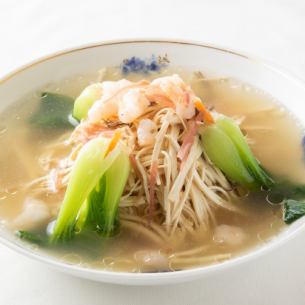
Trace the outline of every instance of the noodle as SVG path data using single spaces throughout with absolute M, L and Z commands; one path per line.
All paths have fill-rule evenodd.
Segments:
M 200 264 L 200 265 L 214 262 L 215 263 L 222 261 L 227 260 L 231 258 L 231 254 L 229 253 L 225 253 L 227 254 L 222 254 L 206 256 L 202 257 L 192 257 L 192 256 L 184 258 L 177 258 L 174 256 L 171 258 L 169 264 L 171 269 L 174 270 L 184 269 L 185 267 L 194 265 L 195 264 Z
M 147 81 L 137 82 L 144 76 L 136 73 L 124 75 L 117 71 L 102 70 L 99 76 L 97 87 L 103 88 L 93 98 L 93 104 L 76 118 L 81 122 L 74 130 L 54 127 L 36 130 L 28 122 L 29 106 L 34 112 L 41 101 L 31 99 L 33 105 L 25 106 L 20 114 L 21 120 L 16 121 L 9 113 L 3 118 L 9 132 L 1 137 L 2 145 L 3 170 L 1 176 L 3 187 L 2 214 L 7 223 L 14 222 L 8 229 L 26 231 L 40 236 L 47 244 L 47 250 L 43 246 L 40 251 L 50 252 L 59 257 L 73 253 L 79 255 L 82 267 L 100 268 L 118 271 L 143 272 L 159 272 L 180 270 L 202 265 L 212 264 L 240 254 L 258 244 L 257 232 L 263 232 L 258 238 L 266 240 L 281 229 L 282 219 L 274 212 L 282 212 L 279 206 L 269 205 L 264 192 L 248 190 L 212 158 L 218 155 L 220 160 L 229 165 L 234 159 L 220 139 L 211 141 L 212 153 L 205 144 L 207 131 L 221 127 L 220 121 L 225 118 L 235 121 L 246 140 L 264 168 L 274 175 L 296 179 L 303 176 L 300 141 L 303 135 L 289 114 L 284 120 L 280 115 L 284 112 L 270 99 L 271 104 L 259 91 L 245 89 L 246 85 L 234 80 L 204 79 L 185 82 L 178 75 L 164 76 L 162 72 L 146 74 Z M 113 181 L 102 180 L 98 170 L 92 165 L 83 166 L 78 175 L 79 186 L 71 192 L 65 192 L 68 184 L 72 185 L 74 174 L 82 160 L 80 154 L 92 143 L 105 142 L 107 146 L 108 141 L 114 145 L 107 149 L 107 154 L 114 148 L 125 156 L 126 174 L 115 159 L 112 164 L 117 166 L 116 171 L 103 174 L 103 179 L 112 176 Z M 76 217 L 71 214 L 73 236 L 58 237 L 53 244 L 54 227 L 62 218 L 63 229 L 67 222 L 60 215 L 63 206 L 67 206 L 67 218 L 74 209 L 78 209 Z M 92 84 L 92 76 L 79 83 L 72 80 L 73 92 L 58 83 L 56 93 L 75 97 L 86 84 Z M 82 179 L 91 170 L 96 173 L 96 181 L 86 188 L 86 202 L 79 194 L 89 178 Z M 48 211 L 48 219 L 40 220 L 39 209 L 35 209 L 36 205 L 45 206 Z M 104 99 L 117 106 L 116 111 L 106 105 L 104 110 L 95 106 L 102 105 Z M 14 220 L 20 216 L 27 216 L 24 228 Z M 10 151 L 12 138 L 24 148 L 20 151 L 16 145 Z M 8 195 L 5 188 L 14 187 L 19 191 Z M 101 147 L 95 150 L 98 161 L 103 162 L 99 157 Z M 293 166 L 288 170 L 281 165 L 288 162 Z M 210 121 L 204 116 L 205 111 L 212 117 Z M 92 186 L 99 180 L 97 185 L 92 193 Z
M 137 146 L 134 126 L 127 126 L 119 127 L 122 134 L 122 140 L 127 145 L 134 155 L 135 167 L 130 173 L 120 204 L 122 225 L 136 231 L 140 232 L 156 242 L 173 235 L 178 228 L 184 228 L 190 232 L 200 227 L 207 230 L 216 224 L 214 210 L 219 207 L 234 211 L 239 210 L 231 204 L 231 199 L 237 195 L 230 183 L 224 176 L 221 171 L 213 166 L 203 152 L 197 135 L 187 158 L 182 165 L 176 154 L 180 149 L 187 125 L 175 112 L 172 108 L 163 108 L 157 112 L 151 113 L 154 121 L 158 128 L 154 143 L 143 148 Z M 61 153 L 56 153 L 57 149 L 64 150 L 62 146 L 55 146 L 51 154 L 50 163 L 59 165 L 47 177 L 48 184 L 44 178 L 37 179 L 35 184 L 48 187 L 52 192 L 66 187 L 71 167 L 83 142 L 83 138 L 77 140 L 76 134 L 82 132 L 79 126 L 71 136 L 70 141 L 66 141 L 64 145 L 73 144 L 73 149 L 66 159 L 60 160 Z M 150 188 L 149 181 L 149 173 L 155 161 L 157 165 L 157 170 L 155 191 L 157 202 L 154 207 L 153 220 L 149 228 L 147 226 L 147 220 L 149 216 Z M 101 133 L 103 128 L 96 126 L 95 128 L 100 128 Z M 98 129 L 94 131 L 99 133 Z

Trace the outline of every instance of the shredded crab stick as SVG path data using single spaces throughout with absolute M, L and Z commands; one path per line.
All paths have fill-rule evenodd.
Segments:
M 199 98 L 194 99 L 194 104 L 196 108 L 200 113 L 194 118 L 196 119 L 189 120 L 187 126 L 187 131 L 184 137 L 183 136 L 183 141 L 179 151 L 178 151 L 177 155 L 178 159 L 180 159 L 182 163 L 181 164 L 183 165 L 195 140 L 196 135 L 197 135 L 200 124 L 200 122 L 203 117 L 204 122 L 209 125 L 214 123 L 214 120 L 211 114 L 206 108 Z
M 199 128 L 202 122 L 203 113 L 201 112 L 193 119 L 188 121 L 187 124 L 187 130 L 183 138 L 182 144 L 177 154 L 178 159 L 181 161 L 181 165 L 182 167 L 187 158 L 191 148 L 195 141 L 195 139 L 198 133 Z
M 194 120 L 190 120 L 187 125 L 187 131 L 183 139 L 182 145 L 181 146 L 177 154 L 178 160 L 179 158 L 183 165 L 188 155 L 191 148 L 194 143 L 195 139 L 198 129 L 198 123 Z
M 155 207 L 155 191 L 157 178 L 158 170 L 158 166 L 156 161 L 154 161 L 152 165 L 150 170 L 149 183 L 149 223 L 152 220 Z

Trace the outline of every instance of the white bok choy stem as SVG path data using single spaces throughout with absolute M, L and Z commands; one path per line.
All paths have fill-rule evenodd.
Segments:
M 89 195 L 105 172 L 112 164 L 119 155 L 119 148 L 116 148 L 107 155 L 108 150 L 111 140 L 104 138 L 96 138 L 85 144 L 79 153 L 71 172 L 71 174 L 63 202 L 61 207 L 59 213 L 54 230 L 51 236 L 51 242 L 59 240 L 68 240 L 73 237 L 75 224 L 80 210 L 83 204 Z

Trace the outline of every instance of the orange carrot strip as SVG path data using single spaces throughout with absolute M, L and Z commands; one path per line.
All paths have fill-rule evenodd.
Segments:
M 107 156 L 110 152 L 114 149 L 121 137 L 121 133 L 120 131 L 116 131 L 113 136 L 110 142 L 107 150 L 105 155 Z
M 194 104 L 197 110 L 203 113 L 203 117 L 204 121 L 208 124 L 213 124 L 214 122 L 214 120 L 211 114 L 206 108 L 202 102 L 198 99 L 197 98 L 194 102 Z

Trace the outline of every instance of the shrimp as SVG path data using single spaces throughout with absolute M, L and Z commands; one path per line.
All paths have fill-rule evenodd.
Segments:
M 222 224 L 217 227 L 216 227 L 213 239 L 216 243 L 231 246 L 237 246 L 243 243 L 247 237 L 244 231 L 239 227 Z
M 183 81 L 178 75 L 175 74 L 171 76 L 163 77 L 159 78 L 152 81 L 151 86 L 158 88 L 162 91 L 164 95 L 172 101 L 175 105 L 177 114 L 182 118 L 188 119 L 192 118 L 195 114 L 195 109 L 194 105 L 192 101 L 195 96 L 192 92 L 189 86 L 186 85 Z
M 112 117 L 117 115 L 118 111 L 118 102 L 120 97 L 117 93 L 121 90 L 131 85 L 133 83 L 125 79 L 117 81 L 105 81 L 101 84 L 102 90 L 102 95 L 100 99 L 94 103 L 92 107 L 89 110 L 88 115 L 89 121 L 93 123 L 98 123 L 101 119 L 106 120 Z
M 20 213 L 14 221 L 12 225 L 17 228 L 20 229 L 25 230 L 29 230 L 38 226 L 51 218 L 51 214 L 49 209 L 47 205 L 43 202 L 37 199 L 33 198 L 27 198 L 27 199 L 24 204 L 22 212 Z
M 140 270 L 148 272 L 159 271 L 168 271 L 169 267 L 169 262 L 168 257 L 160 252 L 161 251 L 152 250 L 146 249 L 148 250 L 143 250 L 137 251 L 134 255 L 134 257 L 140 268 Z
M 118 116 L 121 122 L 126 123 L 131 123 L 137 118 L 144 114 L 150 104 L 149 100 L 145 97 L 143 90 L 140 89 L 142 88 L 134 88 L 127 91 L 118 102 Z
M 101 83 L 104 89 L 102 97 L 89 109 L 88 116 L 90 123 L 97 123 L 101 121 L 110 119 L 114 117 L 118 117 L 122 123 L 131 123 L 135 119 L 144 113 L 150 102 L 145 96 L 144 92 L 149 83 L 148 81 L 144 80 L 134 83 L 124 79 L 116 82 L 109 81 Z
M 157 127 L 155 123 L 152 120 L 148 119 L 142 119 L 139 123 L 139 125 L 137 129 L 137 133 L 138 143 L 140 146 L 144 146 L 151 145 L 153 144 L 155 140 L 155 136 L 157 132 Z
M 178 75 L 174 75 L 160 78 L 154 80 L 150 83 L 145 80 L 138 82 L 131 82 L 125 79 L 118 81 L 104 81 L 100 86 L 102 93 L 101 97 L 90 107 L 88 114 L 88 119 L 90 123 L 97 124 L 104 120 L 110 120 L 117 117 L 122 123 L 131 123 L 138 118 L 142 116 L 153 103 L 157 103 L 163 107 L 171 107 L 175 108 L 178 115 L 184 119 L 189 119 L 194 117 L 195 113 L 195 108 L 194 101 L 196 97 L 190 88 Z

